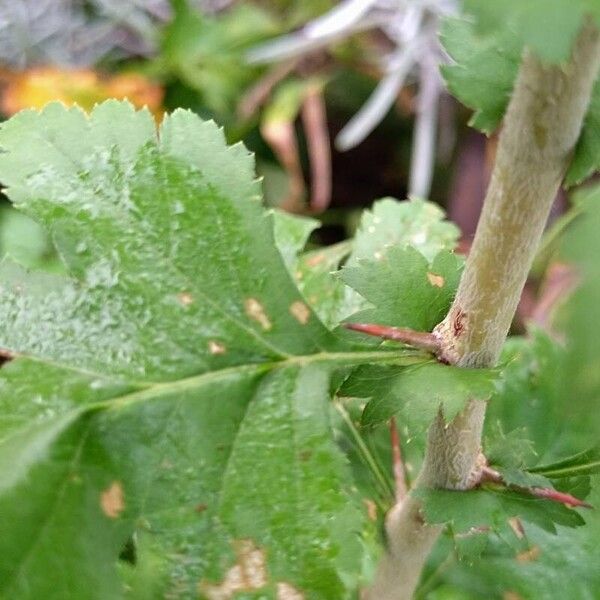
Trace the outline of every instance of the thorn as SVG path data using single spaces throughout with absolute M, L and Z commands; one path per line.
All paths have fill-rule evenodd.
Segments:
M 494 469 L 486 465 L 481 468 L 479 484 L 490 482 L 504 485 L 506 487 L 541 498 L 560 503 L 572 507 L 578 507 L 593 508 L 592 505 L 567 493 L 560 492 L 552 488 L 530 487 L 515 486 L 506 484 L 501 474 Z
M 551 488 L 526 488 L 529 493 L 537 497 L 561 503 L 571 507 L 575 507 L 594 508 L 591 504 L 577 498 L 570 494 L 561 492 Z
M 436 354 L 440 349 L 440 343 L 437 337 L 432 333 L 415 331 L 411 329 L 394 327 L 372 324 L 350 323 L 343 324 L 347 329 L 386 339 L 400 342 Z
M 480 483 L 492 482 L 495 483 L 505 483 L 500 473 L 494 469 L 486 465 L 481 467 L 480 474 Z
M 392 462 L 395 485 L 395 497 L 397 505 L 400 503 L 406 498 L 408 491 L 403 460 L 402 458 L 400 441 L 395 417 L 392 416 L 390 420 L 390 435 L 392 455 Z

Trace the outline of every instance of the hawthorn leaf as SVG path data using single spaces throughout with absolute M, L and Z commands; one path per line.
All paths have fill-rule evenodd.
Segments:
M 420 252 L 410 246 L 404 247 L 395 247 L 389 249 L 386 255 L 377 261 L 363 260 L 356 266 L 347 266 L 342 269 L 340 276 L 345 283 L 357 291 L 376 308 L 366 309 L 351 315 L 351 321 L 411 328 L 420 331 L 429 331 L 444 318 L 455 295 L 463 264 L 463 259 L 449 252 L 440 252 L 430 263 Z
M 408 427 L 411 438 L 418 433 L 422 433 L 429 426 L 441 407 L 447 420 L 451 419 L 461 410 L 468 399 L 473 397 L 482 398 L 488 397 L 494 391 L 497 372 L 491 369 L 476 369 L 468 370 L 433 362 L 393 369 L 372 365 L 357 368 L 342 387 L 340 394 L 370 399 L 363 412 L 361 422 L 363 426 L 371 427 L 384 423 L 393 415 L 398 415 L 401 423 Z
M 557 533 L 556 524 L 568 527 L 577 527 L 583 525 L 584 521 L 579 512 L 557 503 L 539 499 L 512 490 L 496 488 L 490 487 L 461 491 L 421 489 L 414 492 L 423 502 L 423 509 L 426 521 L 432 524 L 451 523 L 455 531 L 466 531 L 473 527 L 489 526 L 496 527 L 510 518 L 517 517 L 535 524 L 553 534 Z
M 571 453 L 597 443 L 600 420 L 596 409 L 600 383 L 597 366 L 597 358 L 600 352 L 600 314 L 598 300 L 600 296 L 600 269 L 596 258 L 599 250 L 598 229 L 600 225 L 600 186 L 594 185 L 586 194 L 582 206 L 582 213 L 563 238 L 560 256 L 575 268 L 579 276 L 579 285 L 565 304 L 561 317 L 561 328 L 566 338 L 566 350 L 563 362 L 564 367 L 561 380 L 557 382 L 559 393 L 570 400 L 568 408 L 569 422 L 570 427 L 577 423 L 577 435 L 580 439 L 579 446 L 571 449 Z
M 561 600 L 566 597 L 594 600 L 600 591 L 600 573 L 596 551 L 600 522 L 597 518 L 590 518 L 590 511 L 586 513 L 586 526 L 576 528 L 561 528 L 559 535 L 554 535 L 531 523 L 523 522 L 522 542 L 526 540 L 528 548 L 511 550 L 505 542 L 506 538 L 497 541 L 491 536 L 481 557 L 468 563 L 458 562 L 451 563 L 443 574 L 443 581 L 454 588 L 458 597 L 467 596 L 469 590 L 477 597 L 494 597 L 499 594 L 510 592 L 522 598 L 542 598 L 550 600 Z M 597 484 L 590 500 L 595 506 L 600 498 L 599 489 Z M 565 580 L 565 573 L 570 575 Z
M 453 250 L 459 233 L 457 226 L 443 220 L 445 213 L 436 205 L 419 199 L 415 199 L 399 202 L 391 198 L 385 198 L 373 204 L 373 209 L 364 211 L 353 241 L 352 251 L 345 264 L 345 268 L 358 268 L 363 260 L 377 261 L 384 260 L 392 249 L 411 245 L 431 261 L 441 250 Z M 341 322 L 370 304 L 354 290 L 347 287 L 338 312 L 338 318 Z
M 496 469 L 501 475 L 504 482 L 507 486 L 514 486 L 524 488 L 538 487 L 547 488 L 553 488 L 551 481 L 547 478 L 537 473 L 532 473 L 526 470 L 515 468 L 508 468 L 500 467 Z
M 351 288 L 345 286 L 334 274 L 344 259 L 347 267 L 356 267 L 364 259 L 382 260 L 392 248 L 410 245 L 418 249 L 421 254 L 432 260 L 442 250 L 454 249 L 459 232 L 455 225 L 443 220 L 444 214 L 437 205 L 417 199 L 398 201 L 391 198 L 386 198 L 376 202 L 371 210 L 364 211 L 355 236 L 352 240 L 321 249 L 308 252 L 301 256 L 295 271 L 297 284 L 308 303 L 328 326 L 332 327 L 369 304 Z
M 468 18 L 453 18 L 445 20 L 440 35 L 442 44 L 455 63 L 442 66 L 441 70 L 449 91 L 474 112 L 469 125 L 489 135 L 497 129 L 504 115 L 517 74 L 524 45 L 528 46 L 543 60 L 550 63 L 562 63 L 568 58 L 573 41 L 581 25 L 584 14 L 592 14 L 600 24 L 600 11 L 594 0 L 579 0 L 575 2 L 563 0 L 534 0 L 527 2 L 513 0 L 502 3 L 467 1 L 465 8 Z M 565 178 L 566 187 L 581 183 L 600 168 L 600 148 L 598 132 L 600 125 L 600 82 L 596 82 L 591 101 L 573 157 Z
M 465 14 L 475 22 L 480 33 L 503 30 L 509 32 L 518 39 L 522 47 L 526 46 L 531 50 L 545 63 L 558 64 L 566 61 L 569 57 L 572 45 L 583 22 L 584 13 L 590 13 L 596 19 L 599 14 L 597 3 L 593 0 L 529 0 L 525 3 L 518 0 L 507 0 L 502 3 L 483 3 L 476 0 L 466 0 L 464 6 Z
M 600 80 L 598 80 L 594 86 L 591 99 L 581 132 L 574 154 L 573 158 L 570 164 L 565 177 L 565 186 L 570 187 L 580 184 L 600 169 L 600 142 L 598 133 L 600 130 Z
M 275 598 L 282 588 L 303 594 L 347 598 L 355 593 L 367 549 L 360 537 L 372 539 L 365 507 L 355 497 L 351 471 L 335 442 L 328 402 L 337 374 L 362 363 L 415 361 L 410 352 L 348 345 L 329 332 L 307 305 L 293 282 L 275 243 L 272 215 L 262 210 L 251 156 L 239 145 L 228 148 L 218 127 L 182 110 L 166 117 L 157 136 L 151 116 L 122 102 L 106 102 L 89 115 L 54 104 L 39 112 L 25 111 L 0 126 L 0 177 L 12 202 L 50 233 L 67 271 L 63 275 L 29 272 L 9 260 L 0 266 L 0 349 L 14 357 L 0 372 L 0 505 L 4 517 L 0 522 L 0 595 L 17 598 L 66 597 L 113 599 L 124 595 L 124 581 L 136 581 L 135 565 L 158 573 L 148 585 L 157 597 L 191 597 L 227 589 L 236 570 L 253 560 L 259 574 L 234 591 Z
M 355 266 L 362 259 L 380 260 L 392 247 L 411 245 L 430 261 L 441 251 L 454 249 L 459 236 L 459 230 L 455 225 L 445 220 L 443 211 L 435 204 L 418 199 L 413 199 L 400 202 L 391 198 L 385 198 L 376 202 L 371 210 L 364 211 L 354 239 L 352 252 L 347 261 L 347 266 Z
M 173 0 L 173 18 L 163 31 L 161 52 L 156 67 L 165 70 L 165 75 L 176 75 L 186 84 L 201 94 L 203 106 L 225 118 L 231 115 L 234 107 L 246 88 L 255 81 L 258 70 L 243 60 L 244 53 L 253 45 L 280 32 L 279 28 L 268 12 L 258 6 L 245 3 L 237 5 L 218 16 L 201 13 L 185 0 Z
M 485 454 L 489 463 L 495 466 L 501 466 L 505 468 L 520 468 L 537 462 L 538 458 L 533 441 L 528 438 L 526 428 L 518 428 L 513 430 L 508 433 L 505 433 L 500 422 L 496 421 L 495 423 L 488 425 L 489 433 L 486 434 L 484 445 Z
M 596 475 L 600 474 L 600 446 L 594 446 L 594 447 L 550 464 L 539 465 L 529 470 L 554 479 L 571 478 L 569 477 Z
M 283 258 L 286 265 L 293 275 L 299 253 L 303 250 L 311 233 L 321 225 L 317 220 L 305 217 L 295 215 L 279 210 L 273 209 L 274 225 L 274 232 L 275 242 Z
M 346 289 L 342 281 L 334 275 L 351 250 L 351 243 L 341 242 L 334 245 L 306 252 L 301 255 L 296 265 L 295 276 L 296 282 L 306 301 L 313 309 L 324 323 L 332 329 L 339 324 L 339 311 L 345 297 Z
M 569 438 L 570 421 L 573 405 L 570 394 L 563 393 L 565 349 L 541 329 L 530 327 L 528 338 L 509 337 L 500 360 L 502 373 L 496 390 L 488 406 L 485 429 L 485 436 L 492 446 L 492 454 L 500 464 L 519 467 L 525 465 L 530 468 L 541 460 L 552 461 L 565 453 L 570 454 L 580 448 L 571 444 L 580 442 Z M 519 438 L 530 442 L 536 454 L 527 453 L 527 448 L 517 448 L 526 462 L 516 463 L 506 462 L 507 454 L 515 452 L 515 445 L 520 446 Z M 503 440 L 503 431 L 508 431 L 509 439 Z
M 116 572 L 116 555 L 125 538 L 121 523 L 103 517 L 100 492 L 111 487 L 110 475 L 105 471 L 106 459 L 100 449 L 90 450 L 88 443 L 91 414 L 75 410 L 19 430 L 0 443 L 0 507 L 3 517 L 0 526 L 0 549 L 3 558 L 0 562 L 0 592 L 3 597 L 24 599 L 45 597 L 66 598 L 119 598 L 120 586 Z M 111 510 L 120 508 L 113 504 Z
M 152 117 L 145 111 L 136 112 L 126 103 L 108 102 L 97 107 L 88 120 L 80 110 L 50 104 L 43 112 L 24 111 L 3 125 L 0 135 L 0 174 L 14 203 L 50 230 L 59 252 L 76 281 L 56 278 L 47 297 L 33 297 L 24 291 L 36 286 L 40 276 L 12 271 L 1 278 L 8 288 L 0 301 L 0 314 L 7 325 L 0 334 L 0 346 L 53 361 L 70 361 L 74 366 L 100 373 L 161 380 L 249 361 L 277 359 L 287 355 L 320 349 L 332 343 L 326 331 L 303 301 L 288 274 L 273 241 L 271 217 L 263 213 L 251 156 L 239 145 L 227 148 L 219 128 L 181 110 L 165 118 L 157 140 Z
M 456 18 L 446 20 L 443 25 L 440 36 L 442 44 L 455 63 L 441 67 L 441 71 L 450 92 L 465 105 L 475 111 L 469 125 L 487 134 L 491 134 L 498 126 L 502 119 L 511 94 L 518 69 L 522 45 L 512 32 L 497 28 L 489 32 L 481 33 L 474 22 Z

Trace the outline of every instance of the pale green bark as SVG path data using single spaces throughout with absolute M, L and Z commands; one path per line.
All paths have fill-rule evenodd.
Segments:
M 571 59 L 564 66 L 544 66 L 531 54 L 525 53 L 500 136 L 494 169 L 475 237 L 455 300 L 446 318 L 435 330 L 441 345 L 441 358 L 452 364 L 468 367 L 487 367 L 495 364 L 506 337 L 545 225 L 554 198 L 570 161 L 590 99 L 592 87 L 600 65 L 600 38 L 595 26 L 585 26 L 576 40 Z M 417 498 L 410 497 L 391 512 L 387 524 L 389 550 L 381 561 L 374 583 L 365 595 L 368 600 L 410 600 L 428 555 L 442 529 L 424 524 Z M 485 406 L 485 402 L 473 399 L 461 414 L 448 426 L 440 416 L 430 427 L 425 461 L 416 485 L 439 488 L 469 489 L 477 478 Z

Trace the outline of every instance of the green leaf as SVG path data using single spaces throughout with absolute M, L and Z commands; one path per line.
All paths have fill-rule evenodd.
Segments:
M 453 224 L 443 221 L 443 213 L 439 207 L 431 203 L 416 199 L 399 202 L 388 197 L 375 203 L 371 211 L 364 211 L 354 239 L 352 251 L 345 264 L 345 268 L 357 268 L 363 260 L 378 261 L 383 260 L 392 249 L 404 247 L 410 245 L 418 250 L 430 260 L 443 249 L 453 250 L 458 236 L 458 230 Z M 369 306 L 368 302 L 351 287 L 346 287 L 338 311 L 338 321 L 342 321 L 359 311 Z
M 391 198 L 385 198 L 376 202 L 371 209 L 364 212 L 353 242 L 353 250 L 347 262 L 348 266 L 356 266 L 361 259 L 379 260 L 384 257 L 392 247 L 411 245 L 431 262 L 440 251 L 454 249 L 460 231 L 454 224 L 444 220 L 444 212 L 435 204 L 418 199 L 399 202 Z
M 423 500 L 423 509 L 426 521 L 433 524 L 451 523 L 453 528 L 460 533 L 474 527 L 488 526 L 497 527 L 511 517 L 518 517 L 535 524 L 551 533 L 557 533 L 556 526 L 576 527 L 582 525 L 584 521 L 577 511 L 556 503 L 542 500 L 510 490 L 491 488 L 464 491 L 436 490 L 417 489 L 414 493 Z
M 344 285 L 333 273 L 347 256 L 346 267 L 359 268 L 364 259 L 384 260 L 392 249 L 400 249 L 410 245 L 419 250 L 420 254 L 430 260 L 443 250 L 453 250 L 458 236 L 458 230 L 455 225 L 443 220 L 444 214 L 437 205 L 416 199 L 401 202 L 388 198 L 375 202 L 372 209 L 364 212 L 354 240 L 307 253 L 299 261 L 296 271 L 296 280 L 307 301 L 315 310 L 325 323 L 332 327 L 369 304 L 354 290 Z M 451 268 L 452 259 L 440 260 L 440 268 Z M 402 301 L 409 301 L 409 293 L 402 295 Z M 416 263 L 427 265 L 422 259 Z M 408 284 L 404 289 L 408 291 Z
M 472 0 L 465 3 L 466 19 L 449 19 L 444 22 L 441 33 L 441 41 L 455 64 L 442 66 L 441 70 L 450 92 L 464 104 L 475 111 L 469 124 L 489 135 L 498 128 L 506 109 L 518 70 L 524 45 L 528 46 L 543 60 L 550 63 L 561 63 L 568 59 L 573 41 L 581 25 L 584 14 L 593 14 L 600 24 L 600 12 L 596 3 L 589 0 L 568 1 L 564 0 L 533 0 L 526 2 L 519 0 L 497 3 Z M 600 83 L 597 82 L 577 146 L 565 180 L 567 186 L 579 184 L 600 168 L 600 146 L 597 133 L 600 126 Z
M 571 48 L 577 33 L 582 24 L 584 14 L 595 4 L 593 0 L 529 0 L 525 3 L 518 0 L 507 0 L 502 3 L 481 2 L 477 0 L 466 0 L 464 6 L 465 13 L 476 21 L 479 31 L 486 32 L 504 30 L 516 37 L 522 46 L 527 46 L 545 62 L 557 64 L 566 61 L 569 57 Z M 597 7 L 591 11 L 597 13 Z
M 508 590 L 522 598 L 542 598 L 550 600 L 561 600 L 565 598 L 583 598 L 591 600 L 597 596 L 600 589 L 600 573 L 595 550 L 600 529 L 600 520 L 588 510 L 586 514 L 586 527 L 561 528 L 559 535 L 554 535 L 530 523 L 523 523 L 525 536 L 522 541 L 527 541 L 529 549 L 512 551 L 503 540 L 495 542 L 492 537 L 481 558 L 468 564 L 457 562 L 447 565 L 442 577 L 446 585 L 451 584 L 458 592 L 458 597 L 468 597 L 469 590 L 475 598 L 492 598 Z M 600 497 L 597 484 L 590 501 L 596 505 Z M 564 574 L 568 572 L 570 576 L 566 582 Z
M 286 271 L 274 245 L 271 220 L 261 211 L 251 156 L 240 146 L 225 148 L 222 134 L 211 122 L 203 123 L 190 113 L 178 111 L 163 121 L 158 142 L 148 112 L 135 113 L 125 104 L 109 102 L 98 107 L 88 121 L 81 111 L 52 104 L 40 114 L 25 111 L 4 125 L 0 142 L 5 152 L 0 158 L 0 171 L 12 200 L 51 231 L 59 252 L 78 281 L 53 279 L 51 293 L 33 296 L 26 292 L 39 280 L 5 264 L 3 278 L 7 289 L 0 302 L 0 314 L 7 325 L 0 334 L 0 346 L 99 373 L 155 380 L 168 379 L 249 361 L 275 359 L 327 346 L 327 332 L 306 307 Z M 108 133 L 120 122 L 119 136 Z
M 23 112 L 0 127 L 0 175 L 10 199 L 51 233 L 68 275 L 30 273 L 8 260 L 1 266 L 0 348 L 17 357 L 0 371 L 0 553 L 0 595 L 13 598 L 72 597 L 107 599 L 121 597 L 125 578 L 139 597 L 145 589 L 131 562 L 155 573 L 147 588 L 156 597 L 194 597 L 202 590 L 228 589 L 236 572 L 252 562 L 258 573 L 236 591 L 268 598 L 293 589 L 307 596 L 348 598 L 356 590 L 367 550 L 360 538 L 372 539 L 365 508 L 355 494 L 350 470 L 334 439 L 328 403 L 333 373 L 369 362 L 402 363 L 410 352 L 349 346 L 329 333 L 307 306 L 293 282 L 275 244 L 272 215 L 262 211 L 251 156 L 239 145 L 227 149 L 220 129 L 183 110 L 165 118 L 157 136 L 149 113 L 133 111 L 127 103 L 109 102 L 97 107 L 88 119 L 81 111 L 54 104 L 40 112 Z
M 595 84 L 589 106 L 580 137 L 576 146 L 574 155 L 565 178 L 565 185 L 569 187 L 580 184 L 594 173 L 600 169 L 600 142 L 598 134 L 600 130 L 600 80 Z
M 564 459 L 549 464 L 539 465 L 529 470 L 535 473 L 539 473 L 547 477 L 558 479 L 580 476 L 587 476 L 600 474 L 600 446 L 596 446 Z
M 10 207 L 3 207 L 0 211 L 0 256 L 9 255 L 15 260 L 28 267 L 44 269 L 52 271 L 60 270 L 61 266 L 57 259 L 47 234 L 35 221 Z
M 0 593 L 5 597 L 16 598 L 59 597 L 68 598 L 81 592 L 81 598 L 107 598 L 120 596 L 120 587 L 116 574 L 116 554 L 124 541 L 122 523 L 102 517 L 100 490 L 110 487 L 110 480 L 105 470 L 106 457 L 102 450 L 88 443 L 92 414 L 72 411 L 19 431 L 3 441 L 0 447 L 0 508 L 3 518 L 0 528 L 0 550 L 4 559 L 0 562 Z
M 525 470 L 514 468 L 505 468 L 501 467 L 497 469 L 502 476 L 504 483 L 508 486 L 514 486 L 522 488 L 540 487 L 551 488 L 553 487 L 551 482 L 547 478 L 536 473 L 532 473 Z
M 492 393 L 497 375 L 496 371 L 485 369 L 476 369 L 468 370 L 433 362 L 393 369 L 373 365 L 357 368 L 339 392 L 344 395 L 371 399 L 363 413 L 361 423 L 365 426 L 373 426 L 383 423 L 396 413 L 400 416 L 400 421 L 408 427 L 412 438 L 417 432 L 422 433 L 429 425 L 441 407 L 443 407 L 445 418 L 450 419 L 459 412 L 469 398 L 476 397 L 487 397 Z
M 565 414 L 568 414 L 570 428 L 576 427 L 579 443 L 568 450 L 572 452 L 597 444 L 600 421 L 597 409 L 597 401 L 600 390 L 600 378 L 598 377 L 597 358 L 600 352 L 600 314 L 598 300 L 600 296 L 600 269 L 596 258 L 600 249 L 598 235 L 600 224 L 600 187 L 596 185 L 589 189 L 581 205 L 582 213 L 564 237 L 561 259 L 572 264 L 579 276 L 579 284 L 565 305 L 561 315 L 560 326 L 564 333 L 567 347 L 563 361 L 562 377 L 558 382 L 558 391 L 566 400 Z
M 537 460 L 537 455 L 533 441 L 527 438 L 527 430 L 524 428 L 515 429 L 506 434 L 503 429 L 499 421 L 489 426 L 490 431 L 486 436 L 484 447 L 486 456 L 490 464 L 507 468 L 520 468 Z
M 290 214 L 286 212 L 278 210 L 273 210 L 274 224 L 274 232 L 275 242 L 283 258 L 285 263 L 292 275 L 294 275 L 297 263 L 298 254 L 303 250 L 311 233 L 321 225 L 317 220 Z
M 528 469 L 541 460 L 552 460 L 566 452 L 571 454 L 581 441 L 574 438 L 569 419 L 573 408 L 572 396 L 564 393 L 564 375 L 563 366 L 566 354 L 565 349 L 542 330 L 530 327 L 529 338 L 509 338 L 501 358 L 502 374 L 496 392 L 489 403 L 486 418 L 486 437 L 493 444 L 493 453 L 501 465 L 522 467 L 526 462 Z M 522 463 L 506 462 L 506 454 L 514 451 L 515 438 L 531 442 L 535 455 L 522 448 L 518 452 L 525 450 Z M 497 452 L 503 441 L 502 431 L 516 431 L 506 441 L 503 452 Z
M 445 48 L 456 64 L 446 66 L 442 66 L 441 70 L 450 92 L 464 104 L 475 111 L 469 123 L 474 127 L 488 134 L 492 133 L 498 126 L 503 116 L 511 94 L 519 63 L 521 51 L 520 41 L 509 31 L 497 28 L 490 32 L 481 33 L 473 22 L 460 19 L 449 19 L 444 23 L 441 34 L 441 40 Z
M 295 276 L 296 282 L 306 301 L 315 311 L 321 320 L 332 329 L 339 324 L 339 315 L 347 290 L 340 278 L 334 275 L 343 260 L 347 257 L 351 250 L 351 243 L 346 241 L 334 245 L 303 253 L 296 266 Z
M 419 331 L 429 331 L 444 318 L 454 297 L 462 269 L 463 262 L 461 258 L 449 252 L 440 252 L 430 264 L 420 252 L 409 246 L 403 247 L 392 247 L 379 261 L 363 260 L 356 266 L 347 266 L 342 269 L 340 276 L 345 283 L 357 291 L 376 308 L 363 310 L 351 316 L 352 321 L 412 328 Z

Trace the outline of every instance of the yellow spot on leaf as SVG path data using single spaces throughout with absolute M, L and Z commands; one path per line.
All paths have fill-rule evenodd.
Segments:
M 214 355 L 220 355 L 225 354 L 226 350 L 226 348 L 223 344 L 218 342 L 214 340 L 210 340 L 208 344 L 209 352 Z
M 100 503 L 102 510 L 107 517 L 114 519 L 116 519 L 125 508 L 124 497 L 123 491 L 121 483 L 117 481 L 113 481 L 108 488 L 101 493 L 100 499 Z
M 367 514 L 370 520 L 375 521 L 377 520 L 377 508 L 376 503 L 371 500 L 366 498 L 362 500 L 365 505 L 367 510 Z
M 244 302 L 245 311 L 248 317 L 258 322 L 264 330 L 269 331 L 272 327 L 271 322 L 266 313 L 262 304 L 256 298 L 249 298 Z
M 188 292 L 182 292 L 177 295 L 177 297 L 180 303 L 184 306 L 188 306 L 192 304 L 194 300 L 193 296 Z
M 523 539 L 525 534 L 522 523 L 519 518 L 513 517 L 508 519 L 508 523 L 515 535 L 519 539 Z
M 443 276 L 428 272 L 427 277 L 431 285 L 435 286 L 440 288 L 444 286 L 445 282 L 445 280 Z
M 199 583 L 199 591 L 209 600 L 230 600 L 239 592 L 245 592 L 259 590 L 267 585 L 268 579 L 265 555 L 264 551 L 256 546 L 252 540 L 239 540 L 234 543 L 234 549 L 237 559 L 237 563 L 227 571 L 222 582 L 218 584 L 209 583 L 204 581 Z
M 310 311 L 308 307 L 302 301 L 296 301 L 291 304 L 290 308 L 290 312 L 303 326 L 308 322 L 310 315 Z
M 285 582 L 277 582 L 277 600 L 304 600 L 304 595 L 291 585 Z
M 539 546 L 532 546 L 531 548 L 518 554 L 516 558 L 520 563 L 534 561 L 538 559 L 541 553 Z

